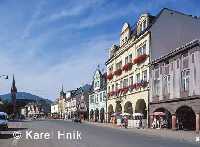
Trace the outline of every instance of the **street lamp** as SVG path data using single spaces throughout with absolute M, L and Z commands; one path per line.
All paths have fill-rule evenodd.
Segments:
M 8 75 L 0 75 L 0 78 L 8 79 Z

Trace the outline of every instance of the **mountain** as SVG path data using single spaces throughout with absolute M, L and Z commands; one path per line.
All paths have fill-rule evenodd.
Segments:
M 38 96 L 36 95 L 30 94 L 32 93 L 22 92 L 17 92 L 16 97 L 17 101 L 28 101 L 32 102 L 37 101 L 43 102 L 49 104 L 50 104 L 53 102 L 49 100 Z M 1 100 L 4 101 L 11 102 L 11 95 L 10 93 L 8 94 L 0 95 Z

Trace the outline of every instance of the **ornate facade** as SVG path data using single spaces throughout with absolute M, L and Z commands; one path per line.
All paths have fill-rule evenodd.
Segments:
M 143 113 L 145 117 L 147 116 L 148 106 L 148 88 L 149 70 L 148 66 L 149 62 L 150 35 L 148 29 L 151 24 L 152 20 L 152 16 L 148 14 L 144 14 L 140 16 L 140 17 L 137 23 L 132 27 L 127 23 L 124 24 L 120 35 L 120 45 L 113 45 L 109 51 L 109 58 L 106 63 L 107 69 L 107 88 L 108 100 L 107 104 L 108 114 L 108 118 L 110 121 L 110 115 L 114 112 L 124 112 L 132 114 L 135 112 Z
M 103 73 L 99 70 L 101 69 L 97 69 L 94 74 L 93 79 L 92 85 L 93 87 L 92 91 L 89 96 L 89 117 L 91 121 L 99 121 L 104 122 L 106 117 L 105 118 L 106 106 L 106 74 L 101 74 Z
M 154 114 L 158 112 L 162 112 L 166 115 L 164 117 L 167 121 L 167 126 L 174 129 L 178 128 L 179 129 L 186 129 L 199 131 L 199 124 L 200 102 L 200 44 L 200 40 L 194 40 L 174 50 L 162 57 L 156 60 L 152 61 L 151 68 L 151 86 L 150 105 L 151 123 L 153 122 Z

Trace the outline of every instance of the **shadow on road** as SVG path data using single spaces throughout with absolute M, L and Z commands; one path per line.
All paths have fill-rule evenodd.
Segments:
M 26 128 L 8 128 L 5 130 L 1 130 L 4 131 L 18 131 L 28 129 Z
M 13 134 L 0 134 L 0 139 L 6 139 L 13 138 Z
M 13 132 L 16 131 L 26 130 L 28 128 L 7 128 L 9 129 L 0 130 L 0 139 L 6 139 L 13 138 Z

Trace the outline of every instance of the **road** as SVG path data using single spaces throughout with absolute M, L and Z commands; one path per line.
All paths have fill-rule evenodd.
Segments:
M 91 124 L 84 123 L 80 124 L 74 123 L 68 121 L 56 120 L 51 120 L 47 121 L 43 120 L 45 121 L 40 121 L 18 122 L 19 129 L 10 129 L 8 134 L 0 135 L 0 147 L 10 147 L 14 146 L 23 147 L 191 147 L 200 146 L 200 144 L 194 144 L 186 142 L 152 136 L 142 135 L 134 132 L 128 131 L 123 131 L 119 129 L 116 129 L 105 127 L 96 126 Z M 13 131 L 22 131 L 22 138 L 17 140 L 12 137 Z M 44 134 L 40 135 L 40 140 L 37 135 L 42 132 Z M 72 134 L 71 139 L 70 138 L 70 133 Z M 76 133 L 76 131 L 78 131 L 78 136 Z M 73 137 L 73 133 L 76 134 Z M 47 134 L 45 137 L 45 133 Z M 68 135 L 65 134 L 68 133 Z M 74 137 L 74 141 L 73 138 Z

